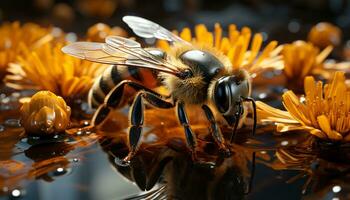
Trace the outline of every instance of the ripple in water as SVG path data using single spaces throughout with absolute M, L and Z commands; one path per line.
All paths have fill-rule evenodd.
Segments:
M 48 173 L 49 176 L 54 177 L 61 176 L 69 174 L 72 170 L 71 168 L 58 167 L 57 169 Z

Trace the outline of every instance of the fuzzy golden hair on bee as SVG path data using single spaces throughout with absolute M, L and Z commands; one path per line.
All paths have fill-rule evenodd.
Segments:
M 164 73 L 160 73 L 160 76 L 163 82 L 166 87 L 174 97 L 175 99 L 186 102 L 190 104 L 194 104 L 203 103 L 206 99 L 206 84 L 200 71 L 195 68 L 191 68 L 191 72 L 194 73 L 192 77 L 184 79 Z M 190 68 L 185 65 L 178 59 L 173 57 L 168 57 L 171 63 L 184 69 Z
M 194 66 L 190 67 L 184 64 L 179 58 L 183 53 L 193 50 L 197 50 L 210 53 L 222 63 L 225 68 L 223 71 L 218 74 L 218 76 L 228 75 L 232 73 L 232 67 L 231 63 L 227 57 L 220 52 L 209 46 L 196 44 L 192 45 L 188 45 L 183 43 L 175 43 L 168 53 L 167 60 L 174 65 L 182 69 L 190 69 L 194 76 L 189 78 L 184 79 L 163 73 L 160 74 L 161 79 L 163 79 L 164 84 L 174 96 L 176 99 L 192 104 L 197 104 L 206 102 L 207 98 L 207 88 L 208 86 L 203 77 L 202 71 Z

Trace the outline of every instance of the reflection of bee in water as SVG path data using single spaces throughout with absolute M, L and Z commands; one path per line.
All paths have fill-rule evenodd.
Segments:
M 176 107 L 177 115 L 180 123 L 184 129 L 187 143 L 192 153 L 192 157 L 196 159 L 195 149 L 196 145 L 196 138 L 190 126 L 185 110 L 185 104 L 201 105 L 209 121 L 213 138 L 221 150 L 226 155 L 230 154 L 213 113 L 222 116 L 229 125 L 234 127 L 234 135 L 241 117 L 244 112 L 243 102 L 248 101 L 253 104 L 254 112 L 254 121 L 253 134 L 256 127 L 255 101 L 249 96 L 251 88 L 249 75 L 244 69 L 234 70 L 228 58 L 206 47 L 202 48 L 196 47 L 155 23 L 139 17 L 127 16 L 123 19 L 137 35 L 146 38 L 154 38 L 167 40 L 173 43 L 173 50 L 167 55 L 161 51 L 148 51 L 142 48 L 138 42 L 121 37 L 113 36 L 107 37 L 105 43 L 80 42 L 71 44 L 63 48 L 64 52 L 80 58 L 96 62 L 115 65 L 105 71 L 92 89 L 90 99 L 92 106 L 99 106 L 92 120 L 93 127 L 100 124 L 107 116 L 111 110 L 123 106 L 122 97 L 126 85 L 138 91 L 130 109 L 130 126 L 128 138 L 131 153 L 123 160 L 128 161 L 135 155 L 140 143 L 142 128 L 144 121 L 144 101 L 155 107 L 162 108 L 171 108 Z M 170 96 L 163 96 L 135 81 L 121 79 L 122 66 L 129 66 L 136 70 L 140 68 L 151 69 L 157 71 L 158 75 L 170 92 Z
M 147 150 L 143 149 L 133 158 L 128 166 L 119 166 L 119 162 L 115 162 L 115 158 L 124 154 L 124 150 L 123 145 L 112 138 L 104 138 L 100 143 L 103 150 L 108 153 L 108 157 L 112 165 L 125 177 L 136 184 L 142 191 L 147 191 L 149 192 L 134 195 L 124 199 L 244 199 L 244 196 L 251 191 L 255 168 L 255 153 L 237 145 L 232 146 L 233 153 L 231 157 L 225 158 L 214 156 L 208 152 L 212 157 L 207 157 L 208 161 L 216 161 L 212 164 L 194 163 L 188 155 L 183 151 L 183 147 L 169 145 L 168 147 L 160 146 L 149 147 Z M 251 152 L 253 157 L 249 158 Z

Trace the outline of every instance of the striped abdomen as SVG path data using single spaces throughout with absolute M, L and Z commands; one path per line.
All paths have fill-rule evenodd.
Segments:
M 89 104 L 92 108 L 96 108 L 103 103 L 106 96 L 114 87 L 124 80 L 131 80 L 140 83 L 148 88 L 152 88 L 156 87 L 158 83 L 157 80 L 157 75 L 150 70 L 133 67 L 129 67 L 118 65 L 111 65 L 96 79 L 92 87 L 89 92 L 88 99 Z M 131 97 L 136 92 L 127 88 L 123 94 L 127 98 Z

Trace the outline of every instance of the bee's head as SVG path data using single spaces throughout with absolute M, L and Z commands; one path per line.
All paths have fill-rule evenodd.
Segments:
M 212 99 L 217 109 L 223 116 L 227 121 L 230 126 L 237 120 L 236 118 L 243 110 L 239 109 L 242 105 L 242 101 L 249 96 L 250 92 L 250 85 L 248 76 L 245 71 L 239 71 L 238 73 L 234 73 L 234 75 L 221 77 L 215 83 L 212 94 Z

